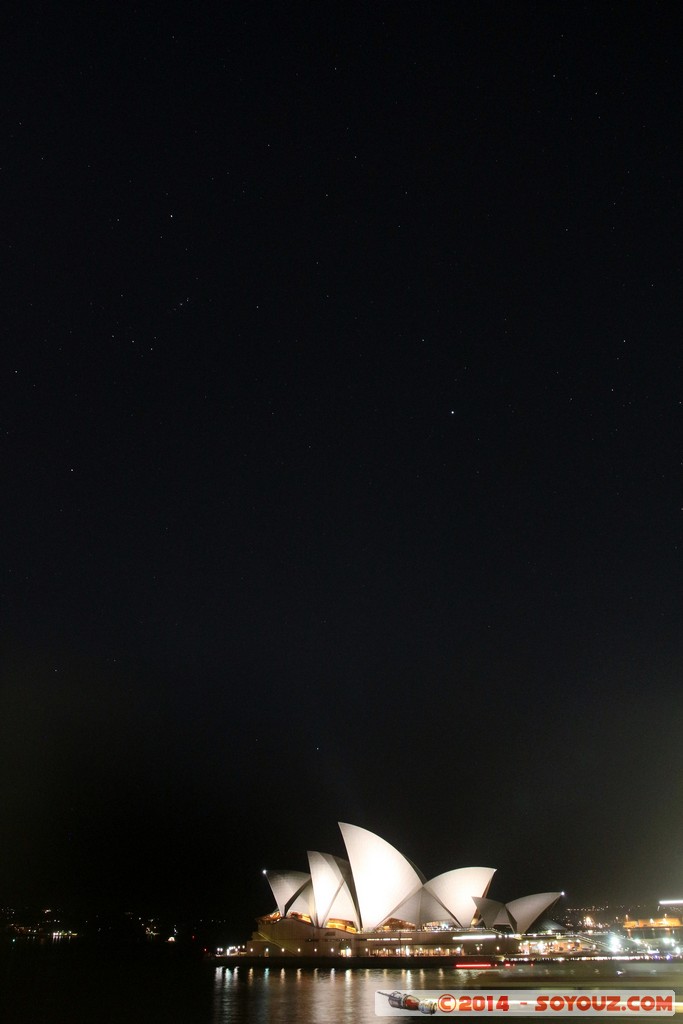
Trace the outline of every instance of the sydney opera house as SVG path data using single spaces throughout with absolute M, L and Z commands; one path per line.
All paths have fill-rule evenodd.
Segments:
M 255 955 L 389 955 L 393 953 L 431 955 L 480 950 L 495 940 L 523 936 L 543 919 L 562 893 L 548 892 L 515 899 L 507 903 L 491 900 L 487 894 L 496 869 L 488 867 L 464 867 L 446 871 L 429 880 L 402 854 L 382 838 L 359 826 L 339 823 L 348 859 L 322 852 L 307 852 L 309 871 L 265 871 L 277 907 L 271 914 L 261 917 L 247 951 Z

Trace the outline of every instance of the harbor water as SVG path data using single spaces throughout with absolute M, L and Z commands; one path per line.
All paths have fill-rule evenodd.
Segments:
M 683 964 L 662 962 L 629 965 L 601 964 L 526 965 L 514 969 L 485 972 L 456 971 L 451 965 L 434 968 L 362 967 L 222 966 L 210 961 L 165 957 L 83 956 L 76 953 L 67 956 L 5 955 L 0 959 L 0 1020 L 20 1024 L 184 1024 L 238 1024 L 276 1021 L 280 1024 L 360 1024 L 381 1020 L 375 1013 L 376 991 L 400 991 L 476 989 L 480 991 L 512 988 L 629 988 L 675 990 L 678 1004 L 683 997 Z

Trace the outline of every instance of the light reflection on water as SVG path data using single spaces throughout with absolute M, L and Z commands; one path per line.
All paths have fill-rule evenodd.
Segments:
M 683 991 L 683 971 L 680 965 L 642 965 L 632 978 L 618 978 L 614 970 L 597 973 L 597 968 L 565 965 L 565 971 L 537 965 L 516 977 L 516 972 L 493 972 L 484 979 L 478 971 L 437 968 L 305 968 L 287 967 L 273 968 L 219 967 L 215 969 L 212 1024 L 239 1024 L 277 1020 L 279 1024 L 364 1024 L 381 1020 L 375 1015 L 375 995 L 377 991 L 453 990 L 458 988 L 561 987 L 659 987 Z
M 173 955 L 105 956 L 99 951 L 29 951 L 24 955 L 8 948 L 0 958 L 0 1021 L 4 1024 L 143 1024 L 247 1024 L 277 1020 L 307 1024 L 380 1022 L 374 1011 L 376 991 L 450 990 L 454 988 L 617 987 L 675 989 L 683 997 L 683 963 L 585 964 L 526 964 L 514 970 L 493 971 L 482 974 L 445 967 L 397 967 L 381 964 L 376 967 L 328 967 L 245 965 L 225 967 Z
M 378 1020 L 375 1014 L 375 994 L 378 989 L 442 988 L 445 984 L 443 968 L 413 970 L 409 969 L 293 968 L 216 968 L 214 982 L 214 1002 L 212 1024 L 239 1024 L 277 1020 L 279 1024 L 359 1024 Z M 468 979 L 461 977 L 457 979 L 461 985 Z

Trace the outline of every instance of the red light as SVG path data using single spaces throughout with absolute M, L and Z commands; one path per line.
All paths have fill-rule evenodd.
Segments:
M 493 966 L 490 962 L 460 962 L 455 964 L 455 967 L 459 969 L 487 969 Z

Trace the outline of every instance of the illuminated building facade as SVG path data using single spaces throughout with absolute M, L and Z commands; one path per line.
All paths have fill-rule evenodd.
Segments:
M 349 860 L 325 853 L 308 851 L 308 871 L 265 871 L 278 909 L 260 919 L 248 950 L 255 954 L 329 954 L 362 955 L 382 952 L 448 953 L 465 950 L 470 943 L 502 935 L 527 933 L 561 896 L 560 891 L 538 894 L 503 903 L 489 899 L 487 895 L 495 869 L 488 867 L 467 867 L 450 870 L 429 880 L 401 853 L 382 838 L 356 825 L 339 823 Z

